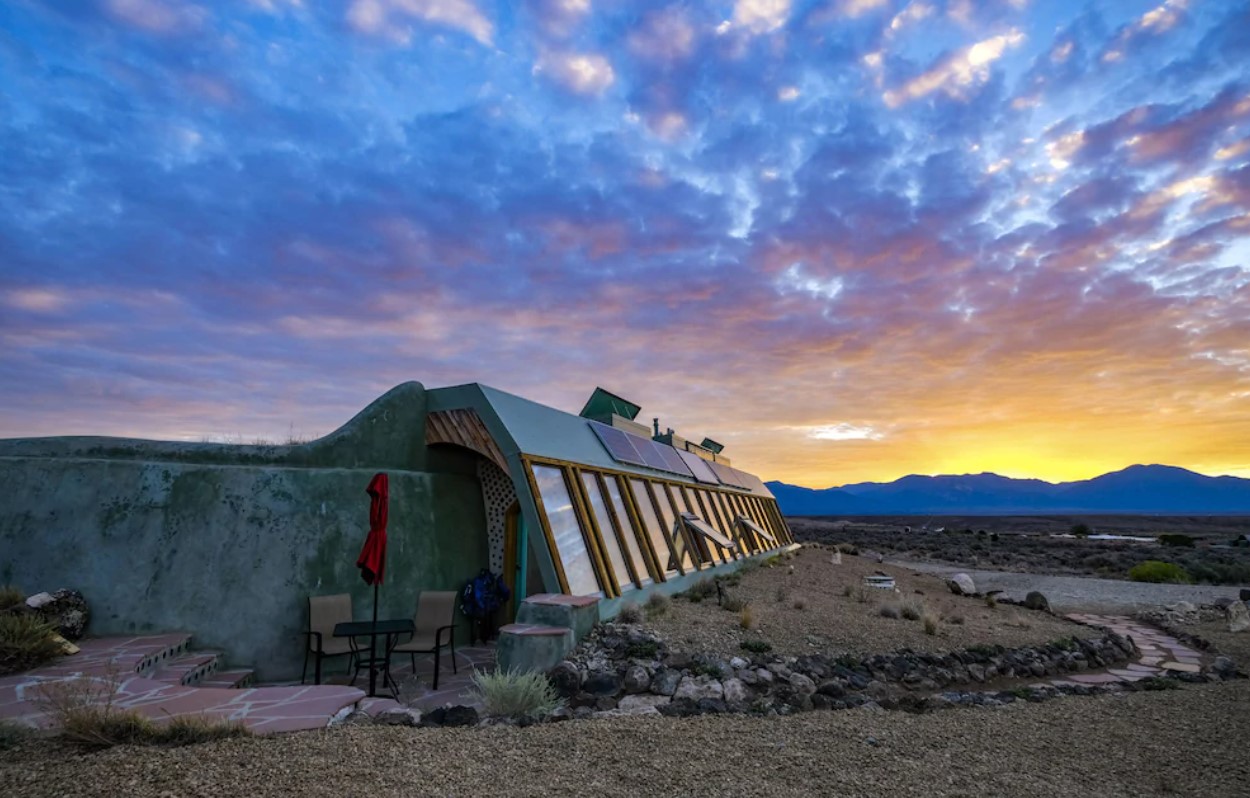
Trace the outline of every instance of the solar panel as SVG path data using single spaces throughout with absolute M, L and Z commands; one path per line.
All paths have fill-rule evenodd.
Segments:
M 715 485 L 719 485 L 720 483 L 715 474 L 708 465 L 707 461 L 691 452 L 676 450 L 678 454 L 696 480 L 701 483 Z
M 757 495 L 772 495 L 767 489 L 762 481 L 755 475 L 737 469 L 733 469 L 736 477 L 741 485 L 746 489 Z
M 736 474 L 736 470 L 732 468 L 716 462 L 708 461 L 707 464 L 715 474 L 721 483 L 728 486 L 738 488 L 744 487 L 740 482 Z
M 649 465 L 638 451 L 632 436 L 617 429 L 598 422 L 588 421 L 590 426 L 613 459 L 618 462 L 641 466 Z M 651 442 L 638 440 L 638 444 Z
M 666 470 L 672 473 L 687 477 L 693 476 L 690 470 L 686 465 L 677 449 L 669 445 L 658 442 L 653 442 L 657 449 L 667 464 Z
M 646 465 L 657 470 L 664 471 L 669 471 L 669 468 L 658 446 L 653 441 L 638 439 L 634 444 Z

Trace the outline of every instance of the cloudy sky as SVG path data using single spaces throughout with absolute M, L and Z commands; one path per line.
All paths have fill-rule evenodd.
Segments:
M 736 464 L 767 477 L 818 487 L 916 472 L 1079 478 L 1145 461 L 1250 477 L 1250 2 L 855 0 L 636 3 L 599 0 L 200 0 L 8 0 L 0 18 L 0 436 L 103 434 L 194 440 L 324 435 L 394 384 L 415 378 L 430 387 L 478 381 L 575 412 L 596 384 L 629 397 L 684 435 L 722 439 Z

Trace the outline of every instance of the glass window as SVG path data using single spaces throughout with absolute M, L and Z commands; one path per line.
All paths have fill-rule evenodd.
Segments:
M 726 526 L 710 492 L 702 490 L 691 492 L 702 509 L 701 516 L 705 519 L 726 538 L 733 539 L 732 530 Z M 722 550 L 721 553 L 726 561 L 734 557 L 733 550 Z
M 682 511 L 695 517 L 700 523 L 707 524 L 707 515 L 698 504 L 693 495 L 693 490 L 688 490 L 683 487 L 673 487 L 672 490 Z M 696 526 L 690 536 L 697 545 L 701 560 L 705 562 L 723 562 L 724 558 L 720 549 L 713 540 L 709 540 Z M 687 530 L 692 529 L 688 523 Z
M 618 584 L 622 592 L 631 589 L 635 586 L 615 532 L 610 513 L 604 502 L 599 486 L 594 474 L 583 471 L 581 477 L 589 499 L 589 504 L 592 511 Z
M 694 565 L 690 553 L 690 545 L 685 537 L 684 532 L 676 523 L 677 517 L 665 486 L 654 482 L 650 487 L 654 490 L 664 526 L 665 536 L 671 540 L 675 530 L 687 544 L 682 547 L 682 566 L 685 571 L 694 570 Z
M 549 466 L 533 465 L 533 472 L 542 503 L 565 574 L 570 592 L 575 595 L 591 595 L 601 591 L 595 574 L 593 561 L 587 549 L 572 501 L 561 469 Z
M 634 532 L 630 518 L 622 498 L 616 478 L 611 476 L 603 476 L 603 482 L 606 493 L 620 525 L 620 531 L 631 560 L 636 566 L 635 570 L 639 577 L 639 584 L 644 585 L 650 583 L 646 560 L 640 548 L 639 542 Z
M 643 481 L 635 479 L 629 479 L 630 487 L 635 499 L 642 522 L 645 526 L 659 564 L 659 568 L 670 574 L 676 573 L 676 565 L 672 557 L 672 551 L 667 541 L 667 536 L 661 520 L 657 517 L 649 490 Z

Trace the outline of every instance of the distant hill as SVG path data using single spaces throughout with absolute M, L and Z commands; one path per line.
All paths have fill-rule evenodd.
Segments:
M 819 490 L 775 482 L 767 483 L 784 513 L 791 515 L 866 515 L 967 514 L 1000 515 L 1063 513 L 1172 514 L 1250 514 L 1250 479 L 1205 476 L 1182 468 L 1160 465 L 1137 465 L 1088 480 L 1056 484 L 1034 479 L 1012 479 L 989 473 L 953 476 L 908 475 L 890 483 L 861 483 Z

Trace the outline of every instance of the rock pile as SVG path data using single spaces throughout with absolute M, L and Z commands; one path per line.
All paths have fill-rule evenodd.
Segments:
M 915 700 L 920 694 L 1014 678 L 1037 678 L 1122 664 L 1138 652 L 1132 640 L 1112 632 L 1090 639 L 1071 638 L 1040 646 L 1010 649 L 999 646 L 978 646 L 945 654 L 920 653 L 909 650 L 867 657 L 808 655 L 789 657 L 768 654 L 728 658 L 671 652 L 660 637 L 637 627 L 606 623 L 598 627 L 572 655 L 549 672 L 552 682 L 568 703 L 566 716 L 583 717 L 604 713 L 686 715 L 729 712 L 781 714 L 818 709 L 832 709 Z

